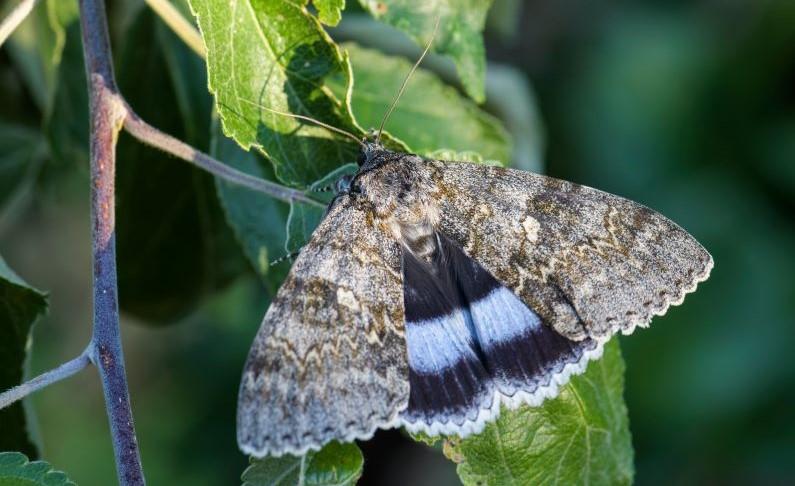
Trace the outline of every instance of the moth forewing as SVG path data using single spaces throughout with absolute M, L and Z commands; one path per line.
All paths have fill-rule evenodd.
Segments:
M 240 391 L 238 409 L 238 443 L 244 452 L 258 457 L 288 453 L 299 455 L 310 449 L 318 449 L 331 440 L 349 441 L 370 437 L 376 429 L 395 425 L 399 412 L 406 407 L 408 398 L 408 373 L 403 324 L 402 279 L 400 272 L 400 249 L 395 241 L 382 231 L 366 207 L 345 195 L 338 199 L 301 252 L 267 312 L 247 359 Z
M 477 261 L 532 309 L 540 314 L 544 322 L 569 339 L 578 340 L 588 337 L 605 341 L 617 331 L 629 334 L 638 326 L 647 325 L 652 317 L 664 313 L 669 306 L 681 303 L 685 294 L 694 290 L 699 282 L 707 279 L 713 264 L 711 255 L 685 230 L 653 210 L 623 198 L 588 187 L 528 172 L 490 166 L 430 161 L 439 188 L 441 215 L 440 230 L 461 246 L 465 253 Z

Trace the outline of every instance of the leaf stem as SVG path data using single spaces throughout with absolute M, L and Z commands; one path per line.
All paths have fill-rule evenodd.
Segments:
M 206 58 L 206 49 L 202 37 L 196 28 L 167 0 L 145 0 L 148 5 L 167 24 L 182 41 L 198 55 L 203 58 Z
M 7 39 L 13 32 L 27 17 L 36 5 L 39 0 L 21 0 L 0 23 L 0 46 L 2 46 Z
M 70 377 L 85 368 L 90 364 L 90 360 L 89 356 L 90 350 L 90 346 L 79 356 L 63 364 L 32 379 L 10 389 L 0 394 L 0 410 L 39 390 L 52 384 Z
M 217 177 L 262 193 L 286 202 L 292 202 L 296 201 L 324 208 L 325 204 L 310 197 L 300 190 L 293 189 L 270 181 L 258 178 L 237 170 L 148 124 L 132 111 L 128 105 L 127 110 L 127 117 L 124 123 L 124 129 L 140 141 L 185 160 L 210 173 Z
M 90 158 L 94 315 L 90 358 L 99 370 L 112 437 L 119 483 L 124 486 L 137 486 L 145 483 L 133 421 L 120 335 L 117 284 L 115 240 L 115 151 L 117 138 L 126 114 L 125 105 L 120 99 L 114 77 L 106 17 L 103 0 L 79 0 L 84 54 L 88 82 L 90 113 Z

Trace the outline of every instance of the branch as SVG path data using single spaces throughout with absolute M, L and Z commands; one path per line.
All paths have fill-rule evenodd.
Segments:
M 311 198 L 301 191 L 289 188 L 273 182 L 255 177 L 235 169 L 150 125 L 143 120 L 127 105 L 127 117 L 124 123 L 124 127 L 129 133 L 142 142 L 183 159 L 212 174 L 217 177 L 262 193 L 274 198 L 287 202 L 297 201 L 321 207 L 326 207 L 323 203 Z
M 90 346 L 79 356 L 69 361 L 26 382 L 12 388 L 0 394 L 0 409 L 4 408 L 34 392 L 52 384 L 70 377 L 83 369 L 90 364 L 90 360 L 89 356 L 90 350 Z
M 144 0 L 149 5 L 186 45 L 202 58 L 206 58 L 206 49 L 202 37 L 194 26 L 167 0 Z
M 28 16 L 39 0 L 21 0 L 17 6 L 13 8 L 7 17 L 0 22 L 0 46 L 2 46 L 7 39 L 13 32 L 24 20 Z
M 102 384 L 112 437 L 119 483 L 124 486 L 145 485 L 133 421 L 120 336 L 115 245 L 115 148 L 118 135 L 126 115 L 125 105 L 119 101 L 114 76 L 103 0 L 80 0 L 81 24 L 89 93 L 91 135 L 90 146 L 91 200 L 93 267 L 94 316 L 91 360 L 97 367 Z

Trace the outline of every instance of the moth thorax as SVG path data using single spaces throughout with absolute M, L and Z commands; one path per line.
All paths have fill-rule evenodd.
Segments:
M 406 225 L 402 225 L 401 230 L 401 239 L 404 245 L 414 256 L 423 261 L 430 262 L 436 250 L 438 244 L 434 227 L 428 222 L 420 224 Z

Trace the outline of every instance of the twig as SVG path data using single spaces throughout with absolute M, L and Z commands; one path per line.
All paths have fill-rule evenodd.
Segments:
M 28 16 L 39 0 L 21 0 L 11 11 L 0 23 L 0 46 L 2 46 L 7 39 L 13 32 L 24 20 Z
M 206 58 L 206 48 L 199 32 L 168 0 L 146 0 L 146 2 L 174 32 L 177 36 L 181 38 L 186 45 L 202 58 Z
M 119 100 L 113 71 L 106 17 L 103 0 L 80 0 L 81 24 L 89 93 L 91 134 L 90 145 L 91 201 L 93 266 L 94 316 L 91 360 L 97 367 L 102 384 L 112 437 L 119 483 L 124 486 L 136 486 L 145 484 L 130 403 L 119 326 L 115 245 L 115 145 L 126 114 L 125 105 Z
M 90 350 L 90 346 L 79 356 L 69 361 L 26 382 L 12 388 L 0 394 L 0 410 L 38 390 L 69 377 L 80 371 L 90 364 L 90 360 L 89 356 Z
M 297 201 L 325 208 L 324 204 L 308 196 L 304 192 L 286 187 L 276 183 L 255 177 L 235 169 L 150 125 L 133 112 L 131 108 L 127 107 L 127 117 L 124 123 L 124 128 L 140 141 L 192 163 L 198 167 L 209 172 L 215 176 L 262 193 L 286 202 Z

